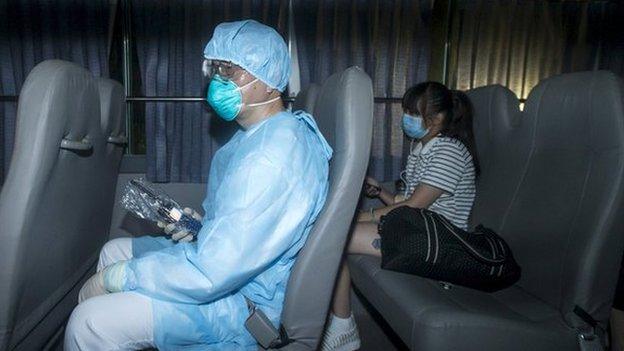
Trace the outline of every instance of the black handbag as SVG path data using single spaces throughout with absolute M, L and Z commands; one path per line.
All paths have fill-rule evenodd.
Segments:
M 379 233 L 381 237 L 382 268 L 415 275 L 489 292 L 496 291 L 511 286 L 520 279 L 521 269 L 516 262 L 510 249 L 506 242 L 492 230 L 479 225 L 474 232 L 467 232 L 455 226 L 443 216 L 432 211 L 404 206 L 395 209 L 380 218 Z

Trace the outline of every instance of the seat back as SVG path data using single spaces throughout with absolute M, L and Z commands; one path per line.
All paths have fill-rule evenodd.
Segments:
M 69 303 L 66 299 L 95 262 L 101 239 L 106 236 L 107 228 L 96 225 L 98 199 L 93 196 L 99 175 L 97 165 L 98 153 L 102 153 L 105 145 L 100 126 L 100 108 L 97 84 L 89 72 L 75 64 L 51 59 L 38 64 L 28 76 L 21 91 L 18 106 L 14 152 L 7 178 L 0 194 L 0 268 L 0 349 L 41 349 L 44 343 L 65 321 L 76 303 L 74 295 Z
M 319 94 L 320 88 L 318 84 L 312 83 L 305 89 L 300 91 L 297 95 L 294 102 L 292 107 L 292 111 L 302 110 L 314 115 L 314 107 Z
M 98 78 L 98 87 L 100 98 L 101 120 L 100 126 L 106 143 L 104 151 L 102 154 L 103 158 L 99 163 L 101 167 L 101 174 L 103 178 L 103 185 L 100 187 L 101 195 L 99 204 L 101 209 L 100 214 L 100 218 L 108 226 L 110 226 L 114 205 L 115 194 L 120 165 L 124 148 L 127 142 L 125 121 L 124 117 L 125 99 L 123 86 L 114 80 L 103 78 Z M 105 236 L 102 240 L 106 240 Z
M 476 145 L 481 166 L 486 169 L 490 168 L 492 158 L 497 146 L 501 146 L 505 144 L 507 135 L 513 129 L 518 127 L 521 121 L 521 112 L 519 109 L 519 101 L 515 94 L 507 88 L 500 85 L 490 85 L 469 90 L 465 92 L 472 104 L 473 110 L 473 127 Z
M 372 83 L 370 77 L 357 67 L 351 67 L 343 72 L 332 75 L 322 86 L 315 108 L 315 117 L 320 129 L 334 150 L 330 166 L 329 177 L 330 186 L 325 206 L 318 218 L 294 266 L 287 288 L 284 308 L 282 315 L 282 324 L 293 342 L 281 349 L 286 350 L 315 350 L 324 326 L 333 291 L 335 280 L 369 160 L 372 132 L 373 100 Z
M 514 188 L 520 180 L 521 173 L 517 164 L 523 164 L 528 156 L 530 138 L 526 135 L 526 131 L 519 129 L 523 117 L 519 108 L 519 102 L 514 93 L 507 88 L 499 85 L 491 85 L 470 90 L 466 92 L 473 106 L 473 127 L 477 154 L 480 165 L 481 172 L 476 181 L 477 190 L 475 201 L 470 218 L 471 228 L 481 223 L 499 231 L 503 213 L 511 201 Z
M 519 173 L 519 182 L 514 186 L 501 187 L 500 191 L 512 190 L 511 200 L 501 217 L 500 232 L 508 242 L 523 270 L 523 276 L 517 285 L 559 309 L 570 325 L 577 326 L 583 325 L 572 313 L 575 305 L 580 306 L 598 321 L 606 322 L 609 317 L 624 241 L 624 114 L 622 81 L 611 72 L 595 71 L 560 75 L 543 81 L 533 89 L 529 96 L 518 136 L 527 139 L 528 157 L 523 161 L 512 156 L 500 167 L 514 169 Z M 506 138 L 511 142 L 517 135 Z

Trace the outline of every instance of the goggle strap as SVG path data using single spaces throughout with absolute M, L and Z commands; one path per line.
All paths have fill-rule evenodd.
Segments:
M 259 80 L 258 78 L 257 78 L 252 81 L 240 87 L 238 87 L 238 90 L 241 90 L 253 84 Z

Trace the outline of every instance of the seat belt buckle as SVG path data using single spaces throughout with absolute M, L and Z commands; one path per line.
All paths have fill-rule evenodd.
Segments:
M 604 350 L 597 335 L 593 333 L 578 333 L 578 339 L 579 347 L 580 351 L 602 351 Z
M 253 306 L 247 319 L 244 324 L 246 328 L 259 344 L 265 349 L 272 347 L 280 337 L 280 333 L 265 314 L 259 309 Z
M 582 351 L 602 351 L 604 350 L 603 346 L 601 342 L 600 334 L 597 333 L 601 331 L 600 327 L 597 321 L 587 312 L 582 308 L 580 306 L 576 305 L 573 311 L 574 315 L 575 314 L 589 326 L 589 328 L 579 328 L 578 339 L 579 349 Z

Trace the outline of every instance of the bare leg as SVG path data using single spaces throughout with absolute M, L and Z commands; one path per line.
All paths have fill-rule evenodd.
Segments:
M 381 253 L 378 247 L 378 241 L 380 238 L 377 232 L 377 224 L 370 222 L 359 222 L 356 226 L 347 247 L 347 254 L 363 254 L 381 257 Z M 340 269 L 337 283 L 335 289 L 333 299 L 333 314 L 340 318 L 347 318 L 351 315 L 350 292 L 351 281 L 348 266 L 344 260 Z
M 334 291 L 333 302 L 333 311 L 334 315 L 340 318 L 347 318 L 351 315 L 350 296 L 350 287 L 351 285 L 349 269 L 347 264 L 343 261 L 341 265 L 336 286 Z

